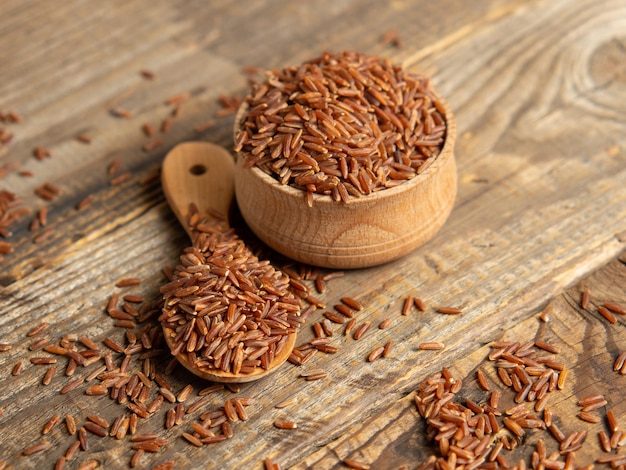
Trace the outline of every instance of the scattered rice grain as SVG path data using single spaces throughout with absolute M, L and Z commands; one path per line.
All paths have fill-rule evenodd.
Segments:
M 280 429 L 296 429 L 298 426 L 296 422 L 290 420 L 284 419 L 276 419 L 273 424 L 276 427 Z
M 438 307 L 436 311 L 439 313 L 453 315 L 462 313 L 462 309 L 453 307 L 449 307 L 441 306 L 443 307 Z
M 615 316 L 610 310 L 603 306 L 599 306 L 597 309 L 601 316 L 611 323 L 614 324 L 617 322 L 617 318 Z
M 30 446 L 23 450 L 22 455 L 28 456 L 43 452 L 47 450 L 52 446 L 51 442 L 46 440 L 42 440 Z
M 425 342 L 419 343 L 418 348 L 420 350 L 441 350 L 445 348 L 445 344 L 441 342 L 438 342 L 433 341 L 429 342 Z
M 349 468 L 357 470 L 368 470 L 370 469 L 370 465 L 362 462 L 358 460 L 351 458 L 347 458 L 343 460 L 343 463 Z

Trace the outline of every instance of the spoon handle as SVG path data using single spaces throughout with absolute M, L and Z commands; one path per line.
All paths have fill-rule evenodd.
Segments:
M 187 221 L 188 208 L 192 203 L 197 206 L 200 214 L 205 215 L 209 212 L 217 212 L 227 217 L 234 195 L 234 161 L 231 155 L 222 147 L 207 142 L 190 142 L 180 144 L 171 150 L 162 165 L 162 185 L 167 201 L 183 227 L 189 232 Z

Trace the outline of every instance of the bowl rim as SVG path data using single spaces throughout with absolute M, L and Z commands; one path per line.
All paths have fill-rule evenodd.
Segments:
M 457 126 L 456 119 L 449 104 L 431 85 L 431 90 L 443 107 L 445 112 L 446 130 L 444 144 L 439 154 L 423 173 L 418 174 L 412 178 L 403 182 L 392 188 L 383 188 L 361 197 L 350 197 L 347 202 L 337 201 L 325 194 L 313 193 L 313 206 L 320 204 L 326 205 L 352 206 L 366 203 L 370 204 L 375 200 L 385 199 L 406 191 L 410 191 L 434 174 L 445 164 L 448 159 L 453 158 L 457 134 Z M 306 192 L 287 184 L 282 184 L 272 176 L 263 171 L 255 165 L 244 171 L 250 171 L 272 189 L 283 193 L 291 198 L 300 198 L 304 201 Z M 235 116 L 233 130 L 234 141 L 240 128 L 239 124 L 243 119 L 248 108 L 248 104 L 245 99 L 240 106 Z M 238 152 L 234 152 L 236 168 L 244 170 L 239 162 L 243 159 Z

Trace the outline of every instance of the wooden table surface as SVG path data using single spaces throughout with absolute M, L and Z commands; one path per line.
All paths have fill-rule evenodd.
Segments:
M 388 2 L 345 0 L 311 2 L 273 1 L 21 1 L 0 3 L 0 111 L 3 115 L 0 154 L 0 189 L 18 196 L 25 213 L 11 226 L 0 264 L 0 440 L 0 468 L 52 468 L 78 438 L 67 431 L 65 415 L 73 415 L 80 429 L 94 413 L 112 422 L 133 411 L 109 397 L 86 395 L 87 387 L 101 383 L 88 375 L 102 365 L 107 350 L 118 368 L 124 356 L 102 343 L 110 337 L 125 347 L 131 344 L 106 311 L 111 294 L 136 294 L 155 301 L 165 280 L 162 267 L 174 266 L 188 239 L 165 203 L 157 173 L 166 151 L 182 141 L 211 141 L 232 150 L 232 100 L 247 93 L 247 67 L 278 68 L 318 56 L 322 52 L 350 49 L 391 58 L 411 71 L 427 74 L 455 112 L 458 123 L 457 157 L 459 190 L 449 221 L 433 240 L 402 259 L 380 267 L 351 271 L 327 282 L 326 293 L 310 292 L 328 306 L 309 315 L 297 344 L 310 342 L 314 324 L 345 295 L 363 303 L 356 322 L 371 321 L 371 329 L 358 341 L 342 333 L 346 325 L 335 325 L 330 344 L 339 348 L 336 354 L 317 353 L 305 366 L 286 365 L 272 376 L 238 388 L 210 392 L 203 406 L 166 431 L 166 414 L 177 405 L 166 401 L 159 410 L 138 422 L 136 434 L 154 433 L 168 441 L 158 452 L 142 455 L 139 468 L 263 468 L 266 457 L 286 468 L 344 468 L 348 457 L 377 469 L 416 468 L 436 452 L 413 401 L 420 382 L 445 367 L 465 381 L 457 401 L 487 402 L 490 396 L 476 384 L 477 369 L 484 371 L 491 388 L 502 392 L 501 407 L 512 406 L 515 393 L 502 384 L 488 355 L 493 341 L 547 341 L 560 351 L 554 357 L 569 373 L 562 389 L 549 395 L 553 418 L 563 432 L 588 431 L 586 442 L 576 453 L 576 466 L 590 465 L 602 454 L 598 432 L 610 433 L 605 416 L 610 409 L 626 431 L 626 376 L 612 369 L 615 359 L 626 349 L 625 316 L 610 324 L 596 308 L 609 300 L 626 307 L 626 6 L 622 0 L 486 0 L 481 2 L 394 0 Z M 159 395 L 154 373 L 168 382 L 176 395 L 189 383 L 194 392 L 183 404 L 187 409 L 208 384 L 179 367 L 166 370 L 171 360 L 158 343 L 131 356 L 129 371 L 148 371 L 148 404 Z M 239 397 L 256 399 L 247 409 L 249 420 L 232 422 L 232 438 L 195 448 L 182 437 L 203 412 L 219 411 L 226 400 Z M 88 431 L 88 451 L 79 450 L 64 468 L 128 468 L 134 454 L 132 438 L 99 437 Z M 101 351 L 72 374 L 69 358 L 34 349 L 43 344 L 56 345 L 68 334 L 91 339 Z M 529 468 L 536 441 L 543 439 L 550 455 L 559 445 L 550 431 L 529 429 L 515 450 L 500 453 L 512 467 L 522 458 Z M 596 412 L 601 422 L 588 424 L 578 417 L 580 398 L 601 393 L 608 403 Z M 49 386 L 41 383 L 50 366 L 30 363 L 35 356 L 58 359 Z M 407 296 L 420 296 L 428 309 L 401 314 Z M 395 344 L 388 357 L 368 363 L 369 352 L 392 340 Z M 148 319 L 133 330 L 158 340 L 158 329 Z M 319 367 L 329 374 L 323 380 L 305 381 L 299 374 Z M 51 444 L 46 451 L 25 457 L 23 450 L 43 440 Z M 422 351 L 417 345 L 427 341 L 443 342 L 443 351 Z M 441 305 L 462 308 L 460 315 L 441 315 L 434 310 Z M 295 421 L 297 429 L 277 429 L 273 424 L 278 418 Z M 118 279 L 141 278 L 139 286 L 116 288 Z M 62 420 L 44 436 L 41 430 L 55 414 Z M 587 310 L 580 307 L 581 291 L 591 294 Z M 62 394 L 61 389 L 78 378 L 78 389 Z M 146 122 L 156 131 L 150 138 L 141 129 Z M 35 192 L 47 183 L 60 194 L 43 191 Z M 296 401 L 281 409 L 275 406 L 293 397 Z M 386 330 L 377 327 L 387 317 L 392 323 Z M 45 330 L 27 335 L 44 322 Z M 81 352 L 91 347 L 76 343 Z

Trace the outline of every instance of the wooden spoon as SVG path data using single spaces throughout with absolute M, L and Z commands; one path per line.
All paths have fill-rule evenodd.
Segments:
M 162 166 L 162 185 L 167 201 L 180 222 L 189 235 L 190 231 L 187 222 L 187 214 L 190 203 L 194 203 L 202 214 L 206 214 L 209 210 L 227 215 L 234 196 L 234 159 L 224 148 L 213 144 L 201 142 L 180 143 L 167 154 Z M 293 349 L 296 339 L 296 333 L 291 333 L 288 338 L 284 348 L 273 360 L 267 370 L 257 366 L 253 373 L 237 374 L 212 368 L 208 369 L 199 368 L 189 362 L 185 354 L 177 354 L 176 357 L 181 364 L 195 375 L 216 382 L 233 383 L 254 381 L 270 373 L 286 361 Z M 163 327 L 165 339 L 170 349 L 174 349 L 175 332 L 169 328 Z

